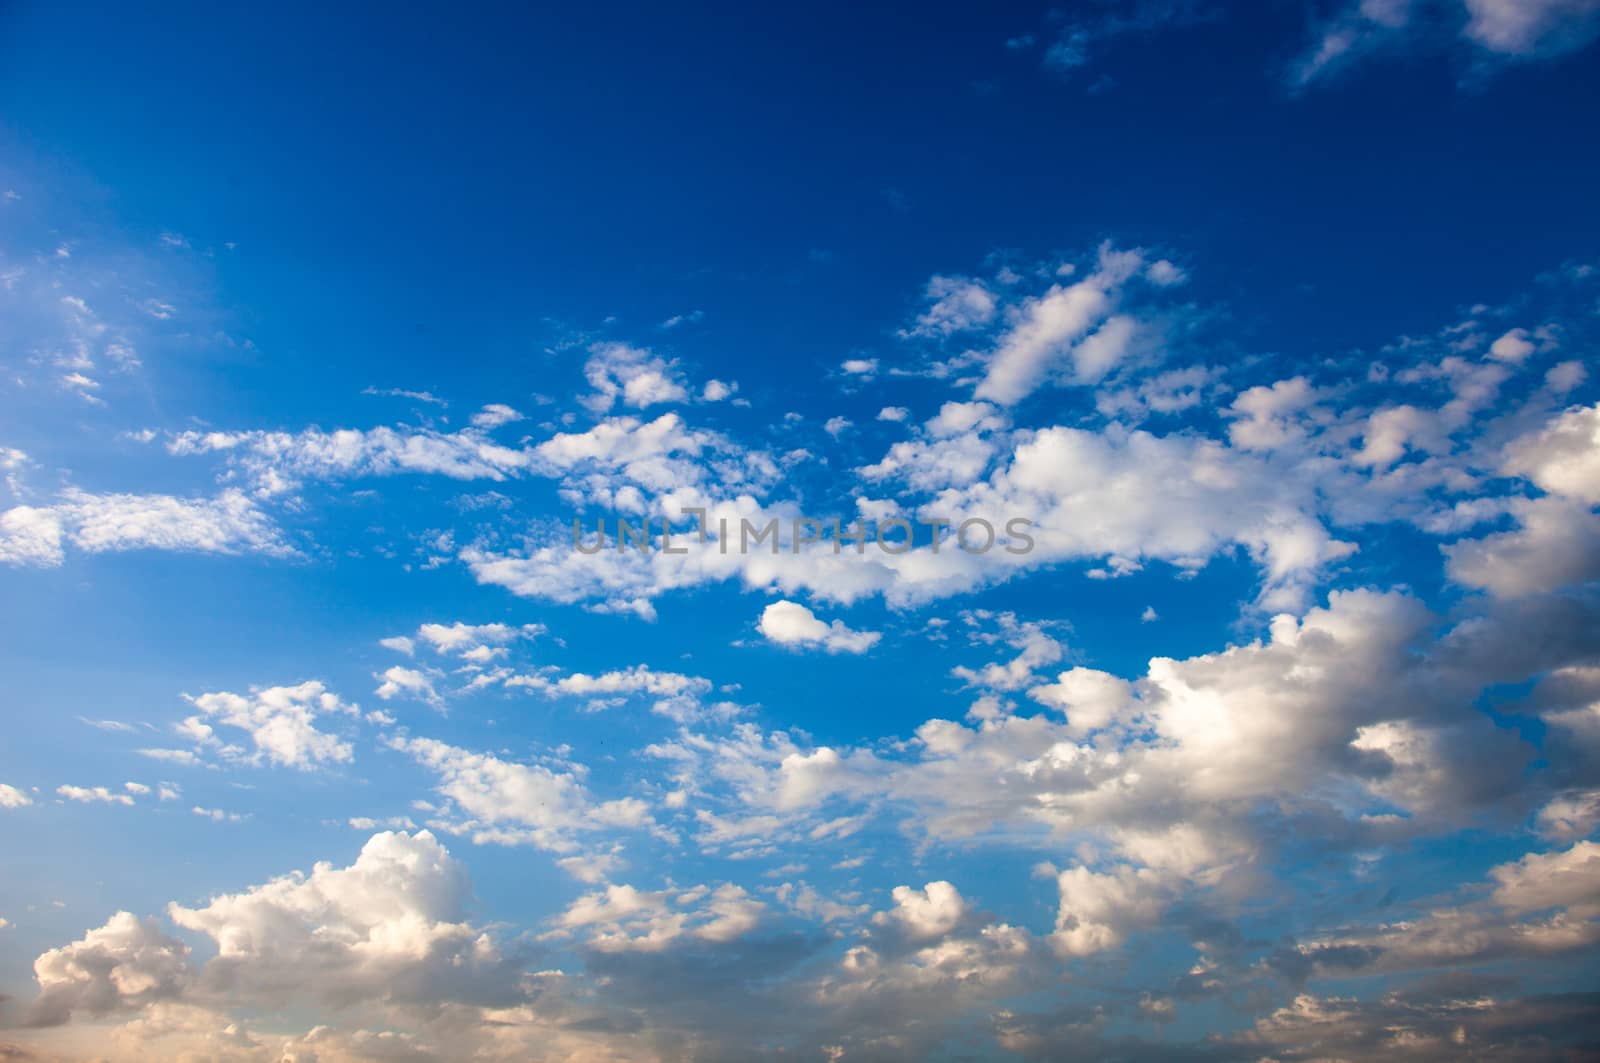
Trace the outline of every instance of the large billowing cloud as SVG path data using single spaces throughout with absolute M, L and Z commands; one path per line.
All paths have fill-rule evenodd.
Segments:
M 216 480 L 206 493 L 35 491 L 32 458 L 0 451 L 12 501 L 0 515 L 0 560 L 39 567 L 135 548 L 331 565 L 324 505 L 382 508 L 348 552 L 479 585 L 469 619 L 452 620 L 431 602 L 361 633 L 354 672 L 382 704 L 360 708 L 342 678 L 257 686 L 193 679 L 169 749 L 95 708 L 96 739 L 185 777 L 96 786 L 121 774 L 33 779 L 11 764 L 0 800 L 6 816 L 156 817 L 193 792 L 187 825 L 245 833 L 270 817 L 286 785 L 331 795 L 314 817 L 335 838 L 388 825 L 345 859 L 177 900 L 152 917 L 122 912 L 38 955 L 19 1043 L 68 1058 L 651 1060 L 1006 1058 L 1545 1058 L 1592 1041 L 1592 998 L 1568 991 L 1600 947 L 1600 600 L 1600 415 L 1582 365 L 1583 323 L 1514 302 L 1382 349 L 1291 368 L 1223 346 L 1182 265 L 1148 250 L 1102 245 L 1085 258 L 935 275 L 884 350 L 835 357 L 827 385 L 857 405 L 740 423 L 746 389 L 695 381 L 687 359 L 592 336 L 577 345 L 578 398 L 480 397 L 456 429 L 431 392 L 420 424 L 139 433 L 149 457 Z M 1474 5 L 1474 48 L 1543 50 L 1559 19 Z M 832 518 L 915 524 L 909 548 L 854 547 L 804 525 Z M 1075 609 L 1082 588 L 1139 588 L 1120 619 Z M 851 669 L 815 717 L 798 714 L 812 676 Z M 619 543 L 618 519 L 654 525 L 651 550 Z M 232 811 L 233 787 L 261 789 L 253 820 Z M 1197 586 L 1208 618 L 1168 628 Z M 294 675 L 333 675 L 335 654 Z

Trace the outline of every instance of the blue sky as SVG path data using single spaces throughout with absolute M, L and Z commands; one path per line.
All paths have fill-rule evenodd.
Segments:
M 0 16 L 0 851 L 0 1054 L 26 1058 L 266 1060 L 1549 1059 L 1593 1049 L 1600 894 L 1600 397 L 1592 365 L 1600 313 L 1600 216 L 1593 199 L 1600 7 L 1590 0 L 1223 5 L 1106 1 L 1054 8 L 336 11 L 10 4 Z M 682 517 L 685 506 L 781 529 L 781 552 L 577 553 L 571 524 Z M 908 553 L 793 542 L 795 520 L 1031 520 L 1033 549 L 970 554 L 920 525 Z

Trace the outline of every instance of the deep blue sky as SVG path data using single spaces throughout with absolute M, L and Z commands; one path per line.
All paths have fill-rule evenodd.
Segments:
M 680 976 L 707 1009 L 761 1021 L 800 1058 L 895 1058 L 874 1037 L 915 1017 L 931 1031 L 903 1057 L 1011 1057 L 991 1029 L 1003 1007 L 1068 1020 L 1098 1006 L 1097 1042 L 1046 1031 L 1040 1052 L 1166 1039 L 1158 1055 L 1267 1024 L 1237 1052 L 1296 1051 L 1273 1015 L 1302 992 L 1360 1000 L 1359 1031 L 1385 1029 L 1387 989 L 1484 976 L 1506 1008 L 1592 985 L 1593 946 L 1436 962 L 1378 926 L 1440 910 L 1513 937 L 1544 917 L 1594 925 L 1593 900 L 1518 909 L 1516 875 L 1600 876 L 1600 747 L 1561 711 L 1591 705 L 1600 528 L 1595 443 L 1600 73 L 1593 2 L 1201 5 L 1099 0 L 1074 5 L 390 7 L 0 5 L 0 867 L 0 1040 L 69 1054 L 153 1005 L 126 995 L 43 1033 L 17 1029 L 46 980 L 33 961 L 126 908 L 210 958 L 216 938 L 161 914 L 327 861 L 347 867 L 382 827 L 431 827 L 473 883 L 462 906 L 426 913 L 429 925 L 469 922 L 533 950 L 521 969 L 603 973 L 584 1012 L 538 1011 L 529 1042 L 645 1059 L 693 1034 L 735 1059 L 774 1045 L 649 996 Z M 833 515 L 858 504 L 1059 507 L 1054 551 L 1015 573 L 896 569 L 863 591 L 842 571 L 616 569 L 631 597 L 582 568 L 531 568 L 574 513 L 613 514 L 624 491 Z M 246 727 L 209 742 L 179 728 L 204 696 L 314 681 L 381 717 L 325 712 L 310 722 L 351 742 L 350 759 L 252 757 Z M 661 953 L 561 922 L 606 887 L 682 893 L 736 887 L 766 906 L 756 924 L 726 939 L 685 930 Z M 1041 379 L 1010 400 L 985 391 L 1061 291 L 1110 293 L 1087 331 L 1125 315 L 1138 338 L 1090 373 L 1081 336 L 1041 344 Z M 593 799 L 545 837 L 495 835 L 545 823 L 559 799 L 451 777 L 405 742 L 424 737 L 513 769 L 551 769 Z M 251 1019 L 265 1053 L 309 1028 L 319 1002 L 204 991 L 198 978 L 162 998 Z M 551 442 L 671 416 L 694 444 L 561 467 Z M 634 690 L 611 704 L 536 684 L 639 667 L 706 680 L 682 701 Z M 361 992 L 339 1027 L 412 1031 L 445 1060 L 483 1048 Z M 938 277 L 963 279 L 994 306 L 946 339 L 918 334 Z M 888 965 L 865 984 L 884 1011 L 789 1007 L 843 993 L 843 952 L 865 942 Z M 959 919 L 920 939 L 901 887 L 949 881 L 967 901 Z M 479 632 L 477 661 L 427 649 L 420 624 L 543 625 L 527 639 Z M 660 369 L 677 395 L 597 403 L 596 374 Z M 845 627 L 787 643 L 763 610 L 783 600 Z M 1467 12 L 1542 11 L 1522 36 L 1490 37 Z M 948 978 L 922 951 L 982 955 L 983 978 Z M 358 429 L 365 457 L 340 468 L 321 430 Z M 1000 921 L 1031 935 L 1024 960 L 989 955 Z M 824 918 L 777 891 L 788 881 L 849 909 Z M 1156 397 L 1182 372 L 1201 380 L 1194 400 L 1162 410 Z M 382 693 L 386 669 L 404 667 L 437 690 Z M 1344 33 L 1349 51 L 1301 80 L 1307 56 Z M 194 531 L 224 503 L 246 515 L 210 540 Z M 1328 944 L 1388 959 L 1343 967 L 1315 952 Z M 1067 675 L 1111 685 L 1115 714 L 1077 689 Z M 306 959 L 312 998 L 349 989 Z M 627 799 L 648 810 L 642 824 L 592 806 Z M 379 437 L 433 450 L 390 463 Z M 437 452 L 494 469 L 441 475 Z M 1042 440 L 1066 453 L 1023 469 Z M 573 1029 L 636 1039 L 564 1042 Z M 1076 40 L 1082 63 L 1049 59 Z

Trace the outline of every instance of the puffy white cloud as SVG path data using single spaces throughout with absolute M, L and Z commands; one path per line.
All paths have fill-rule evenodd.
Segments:
M 716 379 L 712 379 L 707 381 L 702 390 L 701 399 L 707 402 L 720 402 L 733 396 L 738 390 L 737 383 L 726 382 Z
M 881 925 L 895 927 L 913 940 L 922 941 L 945 936 L 955 930 L 968 915 L 968 907 L 964 898 L 950 882 L 941 880 L 928 883 L 920 890 L 904 885 L 895 887 L 892 891 L 895 907 L 874 917 L 874 921 Z
M 277 526 L 242 492 L 230 489 L 211 499 L 182 498 L 166 495 L 94 494 L 69 487 L 55 504 L 45 507 L 17 506 L 0 514 L 0 562 L 46 566 L 60 565 L 64 560 L 64 543 L 90 554 L 144 549 L 221 554 L 258 553 L 284 557 L 293 553 Z
M 1109 673 L 1084 667 L 1075 667 L 1059 674 L 1056 682 L 1029 688 L 1028 695 L 1036 700 L 1063 712 L 1073 733 L 1083 734 L 1106 727 L 1135 702 L 1133 685 Z
M 727 883 L 713 889 L 703 886 L 685 890 L 641 891 L 629 885 L 613 885 L 580 897 L 553 921 L 559 933 L 582 935 L 588 947 L 604 952 L 655 952 L 690 940 L 723 945 L 747 934 L 758 926 L 767 905 L 751 897 L 742 887 Z
M 420 670 L 392 666 L 374 677 L 381 679 L 380 685 L 374 691 L 380 699 L 389 700 L 399 697 L 411 697 L 437 707 L 443 705 L 443 699 L 435 688 L 432 674 Z
M 872 648 L 882 637 L 879 632 L 853 630 L 841 621 L 824 622 L 805 606 L 787 599 L 765 606 L 758 623 L 758 629 L 767 640 L 790 648 L 819 648 L 831 653 L 862 654 Z
M 1031 520 L 1035 548 L 1025 559 L 1028 564 L 1073 559 L 1108 559 L 1112 572 L 1133 570 L 1145 560 L 1162 560 L 1190 569 L 1232 546 L 1242 546 L 1261 565 L 1265 579 L 1264 599 L 1275 606 L 1296 606 L 1304 587 L 1320 568 L 1353 552 L 1355 545 L 1335 540 L 1319 519 L 1311 484 L 1276 473 L 1270 461 L 1192 436 L 1109 431 L 1103 434 L 1054 426 L 1037 432 L 1016 446 L 1009 460 L 987 479 L 968 487 L 944 490 L 923 508 L 956 521 L 972 516 L 1024 516 Z
M 655 671 L 645 665 L 636 665 L 595 675 L 579 672 L 562 676 L 553 670 L 530 674 L 515 674 L 504 677 L 502 681 L 507 688 L 529 690 L 551 698 L 566 696 L 593 699 L 591 708 L 607 708 L 625 698 L 642 695 L 662 699 L 657 709 L 670 705 L 686 705 L 710 692 L 712 685 L 706 678 L 679 673 Z
M 0 808 L 12 809 L 25 807 L 33 804 L 32 798 L 23 791 L 12 785 L 0 783 Z
M 116 804 L 131 806 L 135 803 L 133 797 L 127 794 L 115 792 L 104 786 L 84 787 L 72 785 L 57 786 L 56 793 L 66 799 L 79 803 L 95 803 Z
M 237 894 L 220 895 L 197 907 L 170 904 L 168 914 L 177 926 L 209 936 L 217 950 L 201 974 L 204 990 L 264 1002 L 300 995 L 335 1007 L 365 1000 L 440 1001 L 467 999 L 507 1002 L 517 996 L 515 958 L 506 956 L 487 934 L 466 922 L 464 910 L 471 891 L 466 872 L 427 830 L 418 833 L 384 832 L 373 836 L 348 868 L 320 862 L 307 874 L 294 872 Z
M 1600 403 L 1592 406 L 1572 408 L 1555 417 L 1541 429 L 1515 439 L 1506 447 L 1502 470 L 1507 474 L 1525 477 L 1547 492 L 1590 505 L 1600 505 Z
M 1246 390 L 1235 398 L 1230 410 L 1236 419 L 1229 425 L 1229 438 L 1233 445 L 1244 450 L 1275 450 L 1303 438 L 1307 432 L 1302 419 L 1318 397 L 1316 390 L 1304 376 L 1278 381 L 1270 386 L 1257 386 Z
M 1537 828 L 1542 836 L 1555 841 L 1569 842 L 1588 837 L 1600 826 L 1600 790 L 1588 790 L 1563 795 L 1551 800 L 1539 810 L 1536 819 Z
M 1015 320 L 990 355 L 986 375 L 975 392 L 976 397 L 1010 406 L 1031 393 L 1053 372 L 1068 370 L 1081 382 L 1096 382 L 1120 353 L 1115 345 L 1127 342 L 1128 320 L 1114 327 L 1112 335 L 1085 354 L 1083 344 L 1107 318 L 1114 304 L 1118 288 L 1132 270 L 1132 265 L 1114 257 L 1102 269 L 1071 285 L 1055 285 L 1042 295 L 1027 301 L 1018 309 Z M 1087 358 L 1086 365 L 1073 366 L 1082 357 Z
M 1454 581 L 1507 597 L 1538 594 L 1600 578 L 1600 518 L 1585 504 L 1572 504 L 1561 498 L 1515 499 L 1507 505 L 1520 527 L 1480 538 L 1462 540 L 1444 547 L 1447 572 Z
M 571 771 L 557 771 L 540 764 L 524 764 L 472 752 L 433 739 L 401 737 L 389 739 L 390 746 L 408 754 L 439 777 L 437 792 L 454 803 L 460 815 L 445 812 L 437 822 L 443 828 L 470 835 L 476 843 L 525 844 L 559 852 L 570 852 L 576 847 L 575 836 L 586 832 L 650 826 L 651 820 L 647 805 L 634 797 L 595 803 L 579 776 Z
M 1497 866 L 1489 873 L 1496 886 L 1491 899 L 1506 911 L 1525 914 L 1559 907 L 1589 918 L 1600 917 L 1600 843 L 1581 841 L 1568 849 L 1549 853 L 1529 853 L 1517 861 Z
M 1508 331 L 1495 340 L 1489 349 L 1488 356 L 1500 361 L 1519 364 L 1528 358 L 1537 348 L 1529 338 L 1528 329 L 1517 328 Z
M 40 992 L 27 1011 L 29 1024 L 45 1026 L 62 1024 L 80 1009 L 95 1015 L 134 1009 L 153 1001 L 178 996 L 188 980 L 187 946 L 162 932 L 153 920 L 142 920 L 125 911 L 114 914 L 104 926 L 88 931 L 80 941 L 42 953 L 33 965 Z
M 689 397 L 676 364 L 654 355 L 648 350 L 616 342 L 592 344 L 584 372 L 594 392 L 583 401 L 594 413 L 605 413 L 619 401 L 628 407 L 641 408 L 662 403 L 685 402 Z
M 474 427 L 484 429 L 492 429 L 523 419 L 523 414 L 508 405 L 497 403 L 487 405 L 473 415 L 470 422 Z
M 1169 876 L 1149 868 L 1120 867 L 1108 872 L 1096 872 L 1080 866 L 1061 871 L 1057 876 L 1060 904 L 1055 929 L 1051 936 L 1052 945 L 1063 954 L 1073 956 L 1091 955 L 1120 945 L 1130 932 L 1151 926 L 1159 919 L 1176 890 L 1177 883 Z
M 988 325 L 996 316 L 999 302 L 994 292 L 981 281 L 968 277 L 934 276 L 928 283 L 925 294 L 928 305 L 917 317 L 913 325 L 899 332 L 903 338 L 919 337 L 940 339 Z
M 1000 643 L 1019 651 L 1017 656 L 1007 661 L 990 663 L 977 670 L 962 665 L 952 668 L 951 674 L 975 686 L 1004 691 L 1019 690 L 1034 681 L 1038 669 L 1058 662 L 1063 656 L 1064 646 L 1048 633 L 1044 624 L 1034 621 L 1019 621 L 1014 614 L 1007 612 L 995 614 L 985 610 L 969 610 L 961 613 L 961 619 L 969 628 L 969 637 L 975 644 L 990 645 Z M 996 628 L 992 631 L 986 629 L 991 620 Z
M 303 770 L 352 761 L 354 751 L 350 742 L 316 728 L 317 718 L 333 714 L 356 716 L 360 707 L 344 701 L 318 681 L 309 681 L 293 686 L 252 688 L 248 696 L 222 691 L 187 698 L 201 713 L 187 718 L 179 731 L 206 747 L 215 748 L 226 760 L 254 764 L 268 763 Z M 212 724 L 244 731 L 253 746 L 248 750 L 218 739 Z

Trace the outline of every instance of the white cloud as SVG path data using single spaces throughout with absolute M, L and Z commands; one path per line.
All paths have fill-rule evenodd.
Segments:
M 1065 714 L 1072 733 L 1083 734 L 1106 727 L 1134 704 L 1133 685 L 1120 678 L 1098 670 L 1082 667 L 1075 667 L 1059 674 L 1055 683 L 1036 686 L 1028 690 L 1030 697 Z
M 45 952 L 34 962 L 34 973 L 41 992 L 28 1010 L 29 1023 L 44 1026 L 65 1023 L 74 1011 L 82 1010 L 97 1015 L 134 1009 L 155 1000 L 178 996 L 186 981 L 188 948 L 163 932 L 150 920 L 141 920 L 124 910 L 113 915 L 104 926 L 90 931 L 80 941 Z
M 454 832 L 469 834 L 476 843 L 525 844 L 559 852 L 572 852 L 576 835 L 587 832 L 645 827 L 652 822 L 646 805 L 634 797 L 596 803 L 576 773 L 549 769 L 541 764 L 524 764 L 472 752 L 431 739 L 402 737 L 389 740 L 390 746 L 409 755 L 439 776 L 438 793 L 454 802 L 461 815 L 439 822 Z
M 411 697 L 437 707 L 443 705 L 443 699 L 434 687 L 432 673 L 396 666 L 392 666 L 376 676 L 382 681 L 375 691 L 376 696 L 383 700 L 391 700 L 397 697 Z
M 902 338 L 922 337 L 940 339 L 985 326 L 994 319 L 999 303 L 994 293 L 982 282 L 972 278 L 935 275 L 928 283 L 925 294 L 928 305 L 910 328 L 900 330 Z
M 1536 817 L 1536 825 L 1541 837 L 1560 842 L 1570 842 L 1589 837 L 1600 825 L 1600 789 L 1565 794 L 1551 800 L 1540 809 Z
M 32 799 L 23 791 L 12 785 L 0 783 L 0 808 L 12 809 L 26 807 L 34 803 Z
M 607 412 L 619 401 L 627 407 L 641 408 L 662 403 L 685 402 L 689 396 L 676 364 L 654 355 L 649 350 L 615 342 L 602 342 L 590 346 L 590 357 L 585 365 L 585 375 L 593 390 L 592 394 L 583 400 L 591 411 L 598 414 Z
M 247 1000 L 273 1000 L 295 995 L 333 1008 L 367 1000 L 389 1001 L 508 1000 L 515 996 L 514 961 L 503 954 L 487 934 L 465 921 L 470 886 L 465 870 L 426 830 L 415 834 L 384 832 L 373 836 L 348 868 L 320 862 L 308 874 L 292 873 L 239 893 L 216 896 L 200 907 L 169 904 L 168 914 L 176 926 L 211 937 L 218 951 L 199 974 L 200 987 Z
M 712 378 L 705 383 L 701 396 L 702 400 L 708 402 L 720 402 L 733 396 L 738 390 L 738 383 L 731 383 Z
M 294 552 L 271 520 L 244 493 L 229 489 L 213 499 L 180 498 L 166 495 L 92 494 L 71 487 L 62 493 L 62 500 L 48 507 L 17 506 L 0 514 L 0 562 L 48 566 L 60 565 L 64 559 L 64 542 L 88 554 L 143 549 L 226 554 L 254 552 L 286 557 Z
M 317 729 L 317 718 L 334 714 L 355 717 L 360 707 L 344 701 L 318 681 L 308 681 L 295 686 L 252 688 L 248 696 L 221 691 L 187 698 L 201 713 L 187 718 L 178 730 L 203 746 L 215 748 L 221 756 L 230 761 L 253 764 L 267 763 L 305 770 L 352 761 L 354 748 L 348 741 Z M 220 741 L 211 724 L 244 731 L 254 748 L 248 750 Z
M 1586 407 L 1574 407 L 1554 417 L 1541 429 L 1519 437 L 1506 446 L 1502 468 L 1505 473 L 1525 477 L 1547 492 L 1593 506 L 1600 505 L 1600 404 Z
M 657 952 L 688 939 L 722 945 L 746 934 L 758 926 L 766 906 L 737 885 L 725 884 L 713 889 L 704 886 L 686 890 L 641 891 L 629 885 L 613 885 L 580 897 L 554 920 L 558 934 L 581 934 L 589 948 L 604 952 Z
M 820 648 L 832 653 L 862 654 L 872 648 L 881 638 L 881 633 L 853 630 L 841 621 L 824 622 L 803 605 L 792 601 L 784 600 L 767 605 L 763 611 L 757 627 L 767 640 L 790 648 Z
M 876 923 L 900 929 L 912 939 L 920 941 L 942 937 L 954 931 L 968 914 L 967 902 L 949 881 L 928 882 L 921 890 L 903 885 L 895 887 L 892 891 L 895 907 L 874 917 Z
M 1096 872 L 1080 866 L 1060 872 L 1057 879 L 1061 902 L 1051 942 L 1061 953 L 1071 956 L 1091 955 L 1119 946 L 1130 932 L 1155 925 L 1179 885 L 1168 876 L 1148 868 L 1121 867 L 1108 872 Z
M 235 823 L 242 822 L 249 817 L 244 814 L 215 809 L 210 809 L 200 806 L 195 806 L 191 808 L 191 814 L 216 822 L 230 822 Z
M 1526 360 L 1536 349 L 1535 345 L 1530 341 L 1527 329 L 1517 328 L 1508 331 L 1495 340 L 1489 349 L 1488 356 L 1500 361 L 1519 364 Z
M 1561 908 L 1578 915 L 1600 918 L 1600 844 L 1590 841 L 1580 841 L 1567 850 L 1547 853 L 1531 853 L 1514 862 L 1500 865 L 1491 870 L 1490 878 L 1495 884 L 1492 901 L 1510 913 L 1526 913 Z
M 1507 507 L 1518 523 L 1517 529 L 1474 539 L 1466 539 L 1444 547 L 1447 573 L 1455 582 L 1488 590 L 1497 595 L 1513 597 L 1537 594 L 1600 578 L 1600 518 L 1584 504 L 1575 505 L 1559 498 L 1513 499 Z
M 1108 245 L 1101 247 L 1097 268 L 1082 280 L 1067 285 L 1055 284 L 1041 295 L 1026 300 L 1013 310 L 1011 323 L 987 358 L 987 371 L 974 396 L 1010 407 L 1056 375 L 1078 384 L 1096 384 L 1128 356 L 1139 324 L 1133 317 L 1115 314 L 1125 285 L 1145 264 L 1140 251 L 1117 251 Z
M 56 793 L 62 797 L 78 803 L 103 803 L 130 806 L 134 805 L 134 798 L 127 794 L 115 792 L 104 786 L 84 787 L 72 785 L 57 786 Z
M 473 427 L 489 430 L 524 419 L 523 415 L 513 408 L 504 404 L 494 403 L 486 405 L 472 416 L 470 422 Z

